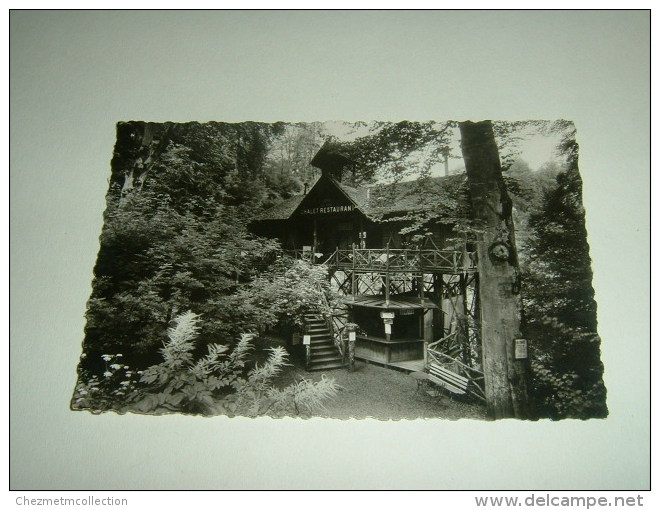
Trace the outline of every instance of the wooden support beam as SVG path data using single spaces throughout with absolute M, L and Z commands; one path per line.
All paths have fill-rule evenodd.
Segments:
M 317 251 L 318 240 L 317 231 L 317 219 L 318 218 L 314 217 L 313 224 L 313 238 L 312 257 L 312 261 L 311 259 L 312 265 L 314 262 L 316 257 L 315 255 Z
M 389 268 L 390 264 L 389 251 L 389 241 L 386 247 L 386 267 L 385 272 L 386 270 L 385 277 L 385 305 L 389 307 L 390 297 L 390 272 Z
M 351 274 L 351 290 L 352 300 L 355 301 L 355 297 L 357 293 L 358 289 L 358 283 L 355 268 L 356 270 L 356 254 L 355 245 L 352 248 L 352 262 L 353 268 Z
M 440 335 L 441 337 L 445 335 L 445 321 L 444 298 L 444 290 L 443 288 L 444 278 L 443 274 L 437 274 L 436 286 L 437 284 L 436 291 L 438 296 L 439 302 L 440 311 L 439 315 L 440 325 Z
M 464 273 L 460 275 L 460 285 L 462 300 L 462 323 L 464 340 L 462 344 L 462 350 L 463 362 L 467 365 L 472 367 L 469 327 L 469 314 L 467 290 L 467 274 Z

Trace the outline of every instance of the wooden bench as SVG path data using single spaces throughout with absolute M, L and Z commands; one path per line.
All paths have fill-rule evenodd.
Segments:
M 467 388 L 469 383 L 469 379 L 458 374 L 446 368 L 440 364 L 432 361 L 429 365 L 429 369 L 428 380 L 434 383 L 452 393 L 458 395 L 465 395 L 467 392 Z

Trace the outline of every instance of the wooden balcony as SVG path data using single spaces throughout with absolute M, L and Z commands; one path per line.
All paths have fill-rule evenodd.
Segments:
M 297 259 L 302 259 L 315 264 L 324 264 L 335 269 L 355 271 L 359 272 L 390 273 L 454 273 L 477 272 L 476 252 L 455 250 L 423 249 L 360 249 L 338 250 L 329 255 L 321 254 L 314 254 L 310 251 L 296 250 L 287 250 L 286 253 Z
M 476 253 L 467 251 L 428 249 L 367 249 L 337 250 L 322 263 L 338 269 L 362 272 L 417 273 L 453 273 L 476 272 Z

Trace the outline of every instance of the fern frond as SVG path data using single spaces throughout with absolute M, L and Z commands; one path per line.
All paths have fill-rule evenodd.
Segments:
M 218 344 L 208 344 L 208 354 L 199 360 L 189 369 L 191 373 L 200 379 L 207 377 L 213 373 L 221 364 L 220 358 L 224 356 L 228 348 L 227 346 Z
M 166 363 L 170 364 L 174 364 L 178 367 L 190 364 L 192 357 L 191 353 L 195 347 L 193 341 L 197 336 L 200 328 L 198 324 L 199 320 L 199 316 L 191 311 L 185 313 L 174 318 L 175 325 L 167 330 L 168 339 L 164 343 L 160 351 Z
M 287 365 L 288 355 L 284 348 L 280 346 L 269 348 L 271 352 L 266 362 L 262 366 L 257 365 L 248 373 L 248 383 L 255 387 L 260 387 L 267 383 L 272 378 L 280 373 L 283 367 Z
M 311 413 L 326 409 L 322 401 L 335 397 L 340 387 L 334 380 L 323 375 L 320 381 L 316 382 L 307 379 L 303 379 L 296 384 L 296 388 L 294 396 L 294 402 L 296 409 L 304 409 Z
M 174 318 L 175 326 L 168 328 L 168 337 L 172 345 L 178 345 L 190 342 L 196 338 L 200 328 L 199 324 L 200 316 L 190 311 L 190 310 Z
M 252 347 L 251 342 L 255 336 L 254 334 L 250 334 L 242 333 L 239 341 L 229 356 L 229 360 L 232 366 L 239 365 L 244 366 L 244 359 Z

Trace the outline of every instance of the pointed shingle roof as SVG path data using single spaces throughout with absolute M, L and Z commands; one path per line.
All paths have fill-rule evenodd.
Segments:
M 332 183 L 345 194 L 364 215 L 376 221 L 385 216 L 410 212 L 437 209 L 439 204 L 446 202 L 452 213 L 458 213 L 454 209 L 454 204 L 449 204 L 446 198 L 450 194 L 455 197 L 460 189 L 466 182 L 466 174 L 460 174 L 441 177 L 435 177 L 384 185 L 378 185 L 355 187 L 331 179 Z M 286 220 L 292 216 L 306 195 L 299 194 L 291 197 L 264 212 L 256 220 Z

